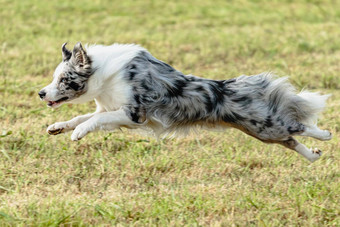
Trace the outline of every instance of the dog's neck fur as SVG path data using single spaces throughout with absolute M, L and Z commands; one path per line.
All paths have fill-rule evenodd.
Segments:
M 137 45 L 129 45 L 115 44 L 110 46 L 94 45 L 85 47 L 88 55 L 92 61 L 92 67 L 95 73 L 89 78 L 88 91 L 83 95 L 77 99 L 73 100 L 72 103 L 82 103 L 95 100 L 99 108 L 101 108 L 106 111 L 110 111 L 115 110 L 128 102 L 127 98 L 130 92 L 129 88 L 126 84 L 125 80 L 122 80 L 122 76 L 120 73 L 124 66 L 128 63 L 142 51 L 146 51 L 145 49 Z

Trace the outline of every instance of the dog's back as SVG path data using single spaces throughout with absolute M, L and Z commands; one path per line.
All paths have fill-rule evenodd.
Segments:
M 120 127 L 136 128 L 141 127 L 148 127 L 154 130 L 158 135 L 197 126 L 210 127 L 234 127 L 262 141 L 270 143 L 278 143 L 297 151 L 311 161 L 315 161 L 322 153 L 317 149 L 311 150 L 296 141 L 292 136 L 296 135 L 309 136 L 324 140 L 330 139 L 331 135 L 328 131 L 317 129 L 316 124 L 317 115 L 324 107 L 327 96 L 322 96 L 316 93 L 304 92 L 297 94 L 291 84 L 288 83 L 286 78 L 276 78 L 271 74 L 261 74 L 253 76 L 242 76 L 227 80 L 210 80 L 184 74 L 165 63 L 157 59 L 144 49 L 135 45 L 90 46 L 87 51 L 82 48 L 81 44 L 77 44 L 72 52 L 67 50 L 64 43 L 62 48 L 63 54 L 63 61 L 56 70 L 52 84 L 46 87 L 47 92 L 39 93 L 40 97 L 48 102 L 50 106 L 55 107 L 64 102 L 70 102 L 77 103 L 95 99 L 98 108 L 95 113 L 79 117 L 63 124 L 56 124 L 49 127 L 48 131 L 58 133 L 75 129 L 72 135 L 72 140 L 78 140 L 89 132 L 100 129 L 111 130 Z
M 124 77 L 132 88 L 132 92 L 130 96 L 131 116 L 138 124 L 146 120 L 160 123 L 166 132 L 189 126 L 204 125 L 215 127 L 230 125 L 235 126 L 262 140 L 281 140 L 304 130 L 303 123 L 307 125 L 313 122 L 317 114 L 323 109 L 327 96 L 321 96 L 311 93 L 321 106 L 316 107 L 311 101 L 302 96 L 295 94 L 294 88 L 287 82 L 286 78 L 276 78 L 272 74 L 268 73 L 251 76 L 241 76 L 235 79 L 223 80 L 210 80 L 188 75 L 184 75 L 167 64 L 156 59 L 147 52 L 142 52 L 129 62 L 124 69 Z

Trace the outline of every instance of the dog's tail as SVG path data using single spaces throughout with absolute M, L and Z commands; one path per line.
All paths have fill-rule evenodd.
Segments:
M 268 81 L 268 86 L 264 90 L 265 95 L 272 109 L 277 109 L 278 112 L 289 121 L 291 120 L 300 122 L 306 125 L 316 125 L 317 121 L 318 115 L 322 112 L 326 105 L 326 101 L 331 95 L 321 95 L 316 92 L 311 92 L 304 90 L 297 94 L 295 88 L 288 82 L 288 78 L 286 77 L 277 78 L 276 76 L 270 73 L 266 74 L 261 74 L 262 80 L 262 84 Z
M 304 90 L 297 94 L 298 97 L 302 99 L 303 100 L 297 100 L 299 104 L 299 108 L 297 109 L 299 118 L 300 117 L 301 122 L 307 125 L 315 125 L 317 122 L 318 114 L 322 112 L 324 109 L 326 105 L 326 100 L 331 96 L 330 94 L 326 95 L 321 95 L 317 92 L 311 92 Z

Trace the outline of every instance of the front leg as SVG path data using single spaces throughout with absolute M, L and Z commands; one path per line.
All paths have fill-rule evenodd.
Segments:
M 135 128 L 139 126 L 139 124 L 135 122 L 129 117 L 124 109 L 118 109 L 120 110 L 110 112 L 106 112 L 97 114 L 88 120 L 78 125 L 75 129 L 71 136 L 71 140 L 75 141 L 79 140 L 89 133 L 94 131 L 101 130 L 113 130 L 122 127 L 122 126 L 130 128 Z
M 87 114 L 86 115 L 78 116 L 68 121 L 64 122 L 57 122 L 51 125 L 47 128 L 47 132 L 51 135 L 56 135 L 62 133 L 64 133 L 70 131 L 74 129 L 80 124 L 86 121 L 95 115 L 97 112 L 93 113 Z

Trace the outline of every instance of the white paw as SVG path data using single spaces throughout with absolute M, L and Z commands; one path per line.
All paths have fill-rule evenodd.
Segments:
M 81 124 L 77 126 L 73 132 L 71 136 L 71 140 L 73 141 L 77 141 L 81 139 L 90 132 L 93 131 L 90 127 L 85 124 Z
M 317 148 L 313 148 L 315 149 L 310 149 L 311 153 L 311 154 L 308 158 L 309 161 L 312 162 L 313 162 L 320 158 L 322 154 L 322 151 Z
M 327 130 L 322 130 L 322 132 L 321 139 L 324 140 L 328 140 L 332 139 L 332 133 Z
M 47 129 L 47 133 L 49 133 L 51 135 L 55 135 L 65 132 L 65 129 L 68 129 L 68 126 L 66 122 L 57 122 L 57 123 L 50 125 Z

